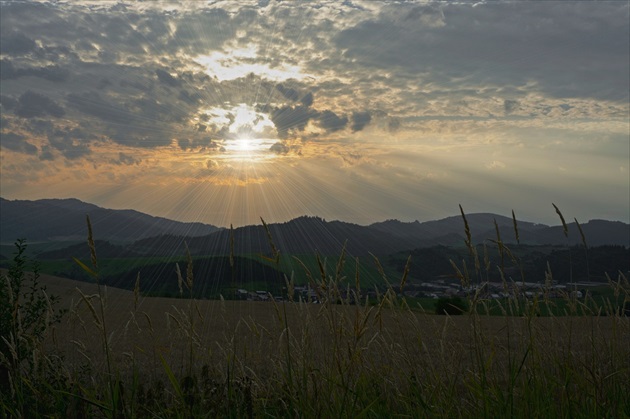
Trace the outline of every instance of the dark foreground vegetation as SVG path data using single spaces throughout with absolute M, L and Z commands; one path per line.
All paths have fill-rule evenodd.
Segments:
M 45 282 L 25 254 L 25 243 L 18 242 L 10 267 L 0 280 L 0 411 L 2 417 L 384 417 L 395 415 L 410 417 L 630 417 L 630 284 L 624 271 L 606 277 L 607 293 L 579 295 L 572 287 L 557 288 L 550 262 L 541 278 L 520 278 L 524 271 L 521 257 L 505 245 L 497 232 L 494 260 L 466 239 L 467 258 L 448 261 L 466 296 L 439 299 L 430 311 L 404 295 L 414 257 L 407 258 L 396 277 L 375 258 L 373 271 L 383 282 L 371 298 L 363 287 L 359 259 L 347 258 L 343 250 L 333 265 L 314 255 L 312 264 L 296 261 L 303 269 L 297 272 L 315 293 L 306 299 L 297 292 L 296 277 L 282 274 L 283 258 L 269 235 L 270 254 L 260 259 L 275 279 L 279 274 L 284 282 L 283 301 L 253 302 L 199 300 L 195 290 L 199 265 L 189 254 L 174 267 L 177 279 L 172 286 L 179 299 L 142 297 L 143 276 L 136 274 L 132 291 L 109 289 L 102 282 L 97 250 L 88 221 L 88 258 L 75 261 L 92 282 L 79 284 L 73 298 L 48 295 Z M 481 284 L 496 272 L 506 289 L 518 290 L 505 298 L 490 299 Z M 220 264 L 233 280 L 242 261 L 231 253 Z M 518 292 L 519 282 L 541 282 L 539 293 Z M 585 247 L 571 253 L 571 264 L 591 250 Z

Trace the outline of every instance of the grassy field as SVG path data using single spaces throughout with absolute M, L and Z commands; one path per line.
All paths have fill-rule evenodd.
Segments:
M 2 407 L 4 414 L 28 417 L 78 415 L 113 417 L 380 417 L 394 415 L 420 417 L 629 417 L 630 405 L 626 397 L 630 381 L 630 319 L 612 313 L 566 316 L 541 316 L 525 313 L 519 316 L 483 316 L 473 312 L 460 316 L 440 316 L 414 309 L 393 293 L 383 295 L 378 305 L 365 305 L 214 301 L 139 297 L 131 291 L 101 287 L 100 293 L 96 284 L 45 276 L 40 279 L 50 295 L 60 295 L 59 307 L 68 310 L 60 323 L 49 326 L 43 341 L 31 349 L 30 360 L 19 363 L 21 384 L 11 375 L 10 389 L 3 389 Z M 628 300 L 628 284 L 622 280 L 616 289 L 621 298 Z

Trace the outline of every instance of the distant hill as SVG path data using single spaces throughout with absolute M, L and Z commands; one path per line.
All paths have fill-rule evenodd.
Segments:
M 0 243 L 11 243 L 20 238 L 27 238 L 30 242 L 39 241 L 55 241 L 84 240 L 87 236 L 86 215 L 90 216 L 95 237 L 99 239 L 122 242 L 131 242 L 142 238 L 166 234 L 180 235 L 190 237 L 207 235 L 218 230 L 215 226 L 199 223 L 183 223 L 159 217 L 155 217 L 132 210 L 115 210 L 103 208 L 74 199 L 48 199 L 32 201 L 20 200 L 9 200 L 0 198 Z
M 74 199 L 56 199 L 33 201 L 11 201 L 0 198 L 0 243 L 11 243 L 18 238 L 27 238 L 30 242 L 43 241 L 85 240 L 87 233 L 85 214 L 90 215 L 95 238 L 125 247 L 106 249 L 113 254 L 142 255 L 183 255 L 186 243 L 193 255 L 225 255 L 230 253 L 230 231 L 201 223 L 184 223 L 152 216 L 131 210 L 116 210 L 106 209 Z M 346 253 L 355 256 L 373 254 L 384 255 L 406 250 L 436 246 L 463 247 L 465 238 L 464 222 L 460 215 L 427 222 L 405 222 L 390 220 L 365 226 L 339 221 L 326 221 L 318 217 L 303 216 L 283 223 L 270 224 L 269 229 L 275 245 L 284 254 L 307 254 L 338 255 L 346 242 Z M 519 244 L 528 245 L 579 245 L 583 240 L 574 222 L 568 225 L 568 239 L 564 234 L 562 226 L 550 226 L 517 220 Z M 495 220 L 503 243 L 516 244 L 516 236 L 512 218 L 488 213 L 466 214 L 473 242 L 477 244 L 497 239 Z M 601 220 L 592 220 L 581 225 L 588 246 L 616 245 L 630 246 L 630 224 Z M 271 251 L 268 235 L 262 225 L 251 225 L 233 230 L 235 255 L 262 254 L 269 255 Z M 55 254 L 45 255 L 51 258 L 59 257 L 65 253 L 60 251 Z
M 364 226 L 337 221 L 327 222 L 318 217 L 309 217 L 303 216 L 285 223 L 270 224 L 269 229 L 275 246 L 284 254 L 313 254 L 317 252 L 323 255 L 339 255 L 346 241 L 346 250 L 350 255 L 385 254 L 412 248 L 424 246 L 430 244 L 420 237 L 401 237 Z M 230 230 L 222 230 L 207 236 L 187 239 L 170 235 L 139 240 L 128 248 L 137 253 L 170 255 L 184 252 L 184 242 L 186 242 L 191 252 L 198 255 L 215 254 L 228 254 L 230 250 Z M 271 251 L 268 235 L 263 225 L 242 227 L 234 230 L 234 254 L 261 254 L 269 255 Z
M 404 222 L 393 220 L 372 224 L 370 228 L 404 238 L 421 237 L 432 245 L 443 245 L 447 246 L 462 245 L 465 239 L 465 229 L 463 220 L 461 216 L 454 216 L 439 220 L 424 222 Z M 574 221 L 568 224 L 568 237 L 565 237 L 562 226 L 550 226 L 517 220 L 517 226 L 520 244 L 533 245 L 576 245 L 582 243 L 582 237 Z M 507 244 L 513 244 L 517 242 L 512 218 L 494 214 L 479 213 L 466 215 L 470 230 L 473 243 L 482 243 L 487 240 L 497 240 L 497 234 L 494 222 L 496 221 L 502 241 Z M 581 225 L 588 246 L 617 245 L 630 246 L 630 225 L 618 221 L 592 220 Z
M 318 217 L 300 217 L 285 223 L 270 224 L 269 229 L 276 247 L 285 254 L 309 254 L 338 255 L 346 242 L 346 251 L 351 255 L 358 256 L 370 254 L 383 255 L 412 249 L 436 246 L 463 247 L 465 239 L 464 224 L 461 217 L 451 217 L 436 221 L 406 223 L 395 220 L 364 226 L 337 221 L 328 222 Z M 134 252 L 142 254 L 183 254 L 185 241 L 193 255 L 229 254 L 230 232 L 226 229 L 206 236 L 191 238 L 176 236 L 164 236 L 139 240 L 128 248 Z M 577 245 L 582 243 L 581 235 L 574 223 L 568 225 L 569 233 L 566 238 L 561 226 L 548 226 L 518 220 L 519 243 L 530 245 Z M 473 242 L 477 244 L 497 239 L 494 221 L 496 219 L 502 241 L 507 244 L 516 244 L 516 236 L 512 219 L 494 214 L 471 214 L 467 216 Z M 630 225 L 619 222 L 595 220 L 581 225 L 589 246 L 615 245 L 630 246 Z M 271 250 L 267 233 L 262 226 L 248 226 L 234 230 L 235 254 L 270 254 Z

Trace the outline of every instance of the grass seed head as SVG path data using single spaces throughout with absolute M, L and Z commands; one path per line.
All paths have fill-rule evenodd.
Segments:
M 568 238 L 568 227 L 566 223 L 563 215 L 557 206 L 553 203 L 552 204 L 555 210 L 559 217 L 560 217 L 563 228 L 564 235 Z

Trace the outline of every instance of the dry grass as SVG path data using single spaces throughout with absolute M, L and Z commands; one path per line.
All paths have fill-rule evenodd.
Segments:
M 176 377 L 213 377 L 213 383 L 241 382 L 236 391 L 243 392 L 242 382 L 247 381 L 253 409 L 259 412 L 301 412 L 308 417 L 326 415 L 354 416 L 370 406 L 375 414 L 384 408 L 425 416 L 441 417 L 506 414 L 523 417 L 544 412 L 542 406 L 531 405 L 531 400 L 547 403 L 555 400 L 558 404 L 553 412 L 576 412 L 570 403 L 579 403 L 572 395 L 591 398 L 592 410 L 582 412 L 586 418 L 599 411 L 627 414 L 628 405 L 610 408 L 617 392 L 627 390 L 630 377 L 630 319 L 618 316 L 512 317 L 467 315 L 450 317 L 433 315 L 410 309 L 398 300 L 389 300 L 380 306 L 368 306 L 228 301 L 196 301 L 194 329 L 189 323 L 191 301 L 184 299 L 140 298 L 136 310 L 134 292 L 109 288 L 105 293 L 105 316 L 113 365 L 122 381 L 131 382 L 135 371 L 140 373 L 144 382 L 164 381 L 172 404 L 182 403 L 165 378 L 163 358 Z M 64 354 L 69 372 L 88 368 L 95 378 L 107 369 L 99 329 L 93 326 L 90 310 L 78 296 L 77 289 L 86 295 L 95 295 L 96 285 L 48 276 L 42 279 L 50 292 L 62 296 L 62 304 L 72 311 L 55 329 L 56 340 L 48 343 Z M 292 372 L 293 393 L 286 394 L 288 366 Z M 191 342 L 194 348 L 191 365 L 189 355 Z M 320 404 L 332 397 L 331 405 L 327 407 Z M 517 414 L 512 409 L 530 409 Z

